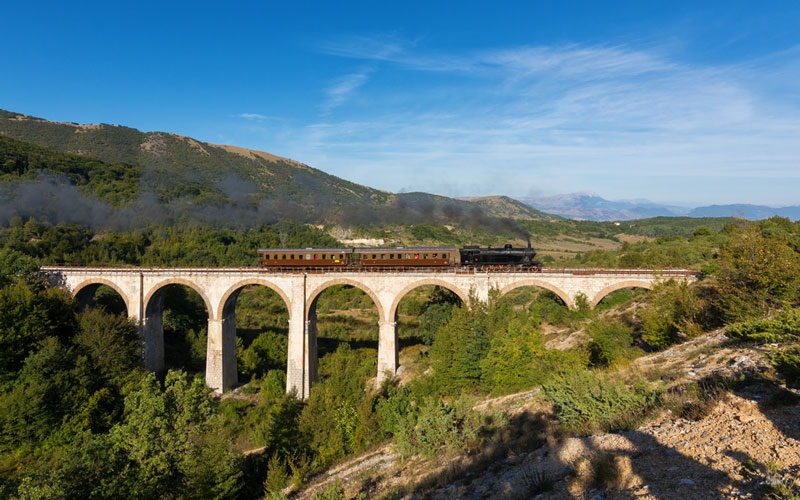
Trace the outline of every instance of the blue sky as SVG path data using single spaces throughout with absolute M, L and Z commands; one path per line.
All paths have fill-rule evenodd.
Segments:
M 503 194 L 520 198 L 592 190 L 609 199 L 646 199 L 690 205 L 737 202 L 776 205 L 800 204 L 800 2 L 690 2 L 641 0 L 628 2 L 564 1 L 491 2 L 256 2 L 248 3 L 6 2 L 0 9 L 4 33 L 1 49 L 0 107 L 57 121 L 100 122 L 178 133 L 210 142 L 234 144 L 287 156 L 346 179 L 391 191 L 426 191 L 452 196 Z

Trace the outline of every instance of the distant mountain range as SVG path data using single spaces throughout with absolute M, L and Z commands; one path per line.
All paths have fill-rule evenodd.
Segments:
M 729 205 L 713 205 L 695 208 L 687 214 L 691 217 L 726 217 L 730 216 L 741 217 L 751 220 L 759 220 L 769 218 L 776 215 L 788 218 L 794 221 L 800 220 L 800 206 L 791 206 L 774 208 L 760 205 L 740 204 L 733 204 Z
M 781 207 L 777 208 L 765 206 L 745 204 L 713 205 L 694 208 L 660 204 L 644 200 L 627 200 L 613 201 L 605 199 L 593 192 L 581 192 L 540 198 L 524 198 L 520 200 L 539 210 L 569 218 L 582 220 L 605 221 L 630 220 L 663 216 L 717 217 L 741 217 L 752 220 L 765 219 L 776 215 L 796 220 L 800 219 L 800 206 Z

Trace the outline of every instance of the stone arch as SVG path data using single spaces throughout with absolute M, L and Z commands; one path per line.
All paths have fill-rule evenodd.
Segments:
M 526 286 L 534 286 L 546 289 L 554 293 L 559 296 L 569 309 L 574 309 L 575 305 L 571 297 L 565 292 L 556 286 L 544 281 L 536 279 L 526 279 L 511 283 L 500 290 L 500 295 L 502 296 L 515 289 Z
M 469 304 L 469 295 L 455 285 L 442 280 L 431 278 L 433 279 L 423 279 L 414 282 L 406 286 L 396 295 L 392 304 L 388 312 L 389 314 L 387 318 L 388 321 L 395 321 L 396 312 L 400 302 L 407 294 L 416 288 L 427 285 L 441 286 L 457 295 L 465 306 Z
M 264 286 L 275 292 L 283 299 L 288 311 L 290 321 L 292 311 L 291 304 L 288 295 L 278 286 L 266 280 L 258 278 L 246 279 L 234 284 L 224 293 L 217 309 L 217 319 L 222 319 L 231 314 L 239 293 L 245 286 L 252 285 L 257 285 Z
M 305 307 L 305 312 L 306 318 L 308 318 L 312 307 L 321 293 L 326 289 L 332 286 L 339 285 L 350 285 L 359 289 L 368 295 L 373 301 L 378 311 L 380 321 L 386 320 L 383 305 L 376 293 L 363 283 L 353 280 L 345 278 L 337 278 L 324 283 L 315 289 L 308 297 Z
M 148 309 L 152 298 L 161 290 L 166 286 L 175 284 L 187 286 L 197 292 L 203 300 L 210 318 L 214 318 L 214 310 L 211 303 L 203 289 L 195 283 L 179 278 L 172 278 L 160 282 L 150 288 L 143 301 L 143 312 L 145 316 L 148 316 Z
M 117 292 L 123 300 L 125 304 L 127 314 L 129 316 L 137 314 L 137 311 L 131 311 L 130 301 L 126 293 L 125 294 L 118 285 L 109 280 L 101 278 L 92 278 L 84 281 L 77 285 L 72 291 L 72 295 L 75 299 L 81 291 L 93 285 L 104 285 L 108 286 Z
M 612 292 L 626 288 L 643 288 L 649 290 L 653 290 L 653 283 L 648 281 L 640 280 L 627 280 L 613 284 L 603 289 L 596 294 L 591 303 L 591 308 L 594 308 L 601 300 Z

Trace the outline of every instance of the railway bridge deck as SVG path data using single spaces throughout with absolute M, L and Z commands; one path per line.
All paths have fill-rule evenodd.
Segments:
M 296 390 L 299 398 L 307 398 L 312 383 L 317 379 L 316 302 L 321 293 L 330 286 L 345 284 L 360 288 L 374 301 L 379 317 L 378 364 L 378 384 L 383 378 L 394 376 L 398 367 L 397 308 L 401 299 L 413 289 L 426 285 L 438 285 L 454 292 L 466 305 L 474 300 L 487 301 L 492 288 L 503 294 L 523 286 L 534 286 L 547 289 L 558 295 L 568 307 L 574 308 L 578 297 L 583 294 L 592 308 L 612 291 L 633 287 L 651 289 L 657 282 L 670 279 L 692 281 L 698 278 L 697 272 L 680 269 L 544 269 L 538 272 L 519 270 L 487 270 L 395 268 L 383 269 L 342 269 L 320 268 L 295 269 L 228 268 L 45 267 L 41 269 L 52 285 L 64 288 L 80 301 L 90 299 L 99 286 L 106 285 L 117 291 L 125 303 L 128 315 L 139 327 L 144 346 L 143 352 L 145 368 L 155 371 L 164 370 L 163 310 L 164 288 L 172 283 L 192 287 L 202 297 L 208 312 L 208 339 L 206 359 L 206 381 L 209 387 L 221 391 L 237 385 L 235 301 L 242 289 L 250 284 L 264 286 L 276 292 L 285 301 L 289 314 L 287 369 L 287 391 Z

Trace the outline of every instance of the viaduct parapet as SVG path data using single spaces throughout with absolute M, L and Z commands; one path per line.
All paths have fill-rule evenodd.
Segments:
M 164 370 L 163 304 L 165 287 L 174 284 L 185 285 L 195 290 L 204 301 L 209 315 L 206 363 L 206 384 L 219 392 L 237 385 L 235 303 L 240 292 L 248 285 L 264 286 L 276 292 L 285 301 L 289 314 L 287 369 L 287 391 L 295 390 L 298 397 L 304 399 L 308 397 L 311 384 L 317 380 L 316 300 L 327 287 L 344 284 L 359 288 L 371 298 L 377 307 L 379 328 L 377 381 L 394 376 L 398 367 L 397 310 L 400 300 L 413 289 L 426 285 L 437 285 L 456 293 L 467 306 L 471 300 L 488 301 L 490 290 L 497 289 L 501 295 L 523 286 L 541 287 L 557 294 L 570 308 L 574 308 L 579 295 L 584 295 L 592 308 L 604 297 L 615 290 L 633 287 L 650 289 L 659 281 L 671 279 L 693 281 L 696 274 L 685 270 L 564 269 L 539 272 L 471 272 L 447 270 L 377 272 L 337 271 L 279 272 L 254 268 L 122 268 L 44 267 L 43 271 L 52 285 L 64 288 L 80 301 L 90 300 L 98 286 L 106 285 L 116 290 L 125 302 L 129 317 L 137 323 L 143 340 L 145 369 L 156 371 Z

